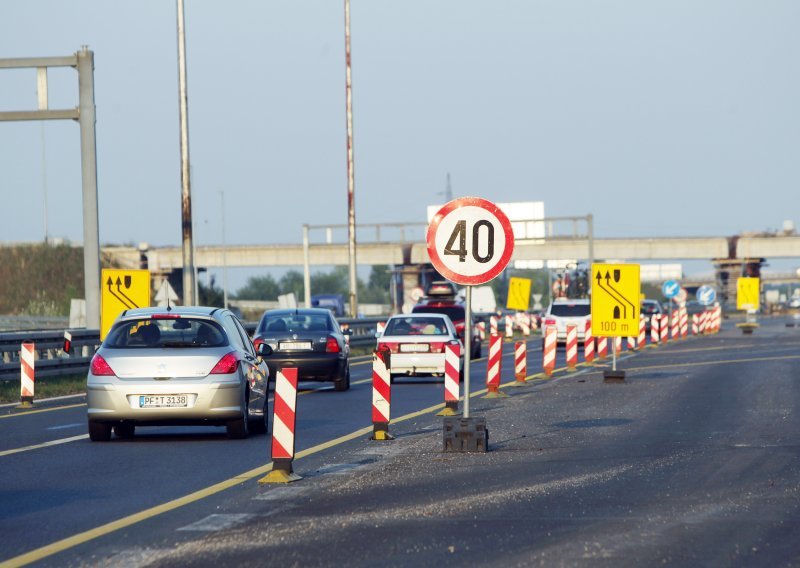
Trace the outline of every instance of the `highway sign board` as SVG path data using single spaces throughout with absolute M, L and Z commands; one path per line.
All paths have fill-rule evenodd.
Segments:
M 704 285 L 697 289 L 696 295 L 697 301 L 706 306 L 712 305 L 716 300 L 716 289 L 708 285 Z
M 521 311 L 527 311 L 530 303 L 532 279 L 514 277 L 510 277 L 508 287 L 508 294 L 506 308 Z
M 674 297 L 678 295 L 681 289 L 679 282 L 675 280 L 666 280 L 662 286 L 662 293 L 664 297 L 669 299 Z
M 758 310 L 760 306 L 760 278 L 750 277 L 740 277 L 737 281 L 737 309 L 742 310 Z
M 593 335 L 609 337 L 631 337 L 638 335 L 640 311 L 640 268 L 638 264 L 592 264 L 591 321 Z
M 101 321 L 100 340 L 104 339 L 116 319 L 123 310 L 150 306 L 150 270 L 133 270 L 103 269 L 101 275 Z
M 443 206 L 433 217 L 427 230 L 427 248 L 432 264 L 441 275 L 455 283 L 463 285 L 479 285 L 492 280 L 506 268 L 514 250 L 514 237 L 509 219 L 495 204 L 485 199 L 474 197 L 466 197 L 453 200 Z

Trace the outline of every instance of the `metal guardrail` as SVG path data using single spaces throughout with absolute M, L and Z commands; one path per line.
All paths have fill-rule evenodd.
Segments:
M 82 374 L 87 372 L 92 356 L 100 345 L 99 330 L 85 329 L 68 329 L 72 336 L 72 347 L 68 353 L 64 351 L 64 330 L 2 332 L 0 335 L 0 381 L 20 381 L 20 366 L 19 355 L 20 347 L 23 342 L 35 342 L 35 377 L 49 377 Z M 375 343 L 376 323 L 386 321 L 387 318 L 362 318 L 358 319 L 339 319 L 341 327 L 352 330 L 349 343 L 353 346 L 368 346 Z M 257 322 L 244 322 L 244 327 L 251 336 L 255 331 Z

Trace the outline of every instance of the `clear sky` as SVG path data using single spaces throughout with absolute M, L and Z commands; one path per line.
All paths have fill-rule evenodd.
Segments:
M 547 216 L 594 214 L 597 237 L 719 235 L 781 228 L 784 219 L 799 223 L 800 150 L 800 3 L 795 0 L 578 1 L 352 0 L 352 31 L 357 223 L 425 221 L 425 205 L 441 202 L 447 173 L 451 172 L 454 195 L 476 195 L 500 202 L 543 200 Z M 302 224 L 346 223 L 346 194 L 343 0 L 241 1 L 186 0 L 190 141 L 196 243 L 217 244 L 221 241 L 220 190 L 225 194 L 228 244 L 300 242 Z M 176 1 L 28 0 L 4 3 L 0 23 L 0 58 L 69 55 L 87 44 L 95 53 L 100 242 L 179 245 L 181 241 Z M 82 241 L 79 133 L 77 124 L 68 122 L 0 123 L 0 192 L 5 203 L 0 241 L 37 241 L 44 237 L 43 186 L 47 187 L 49 235 Z M 36 109 L 35 71 L 1 70 L 0 110 Z M 77 106 L 77 73 L 69 68 L 50 74 L 50 108 Z

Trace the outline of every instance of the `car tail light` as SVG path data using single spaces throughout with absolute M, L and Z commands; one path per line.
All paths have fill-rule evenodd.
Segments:
M 444 352 L 444 347 L 446 343 L 442 342 L 431 342 L 430 345 L 430 352 L 433 353 L 440 353 Z
M 220 359 L 210 372 L 210 374 L 230 374 L 236 371 L 238 367 L 239 361 L 234 352 L 229 352 Z
M 113 370 L 104 358 L 100 354 L 95 354 L 91 361 L 90 368 L 91 373 L 96 376 L 115 376 L 115 372 Z
M 151 319 L 159 320 L 162 319 L 180 319 L 181 316 L 177 314 L 167 313 L 164 313 L 160 314 L 152 314 Z
M 341 349 L 338 342 L 334 336 L 328 336 L 326 343 L 326 353 L 340 353 Z
M 382 351 L 388 351 L 391 353 L 399 353 L 399 343 L 393 342 L 379 342 L 378 345 L 377 350 Z
M 556 325 L 556 320 L 551 318 L 547 318 L 546 320 L 545 318 L 545 325 Z

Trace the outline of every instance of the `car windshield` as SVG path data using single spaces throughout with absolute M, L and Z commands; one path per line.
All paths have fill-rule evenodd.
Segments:
M 438 307 L 436 306 L 420 305 L 413 308 L 413 313 L 434 313 L 447 315 L 453 322 L 462 321 L 465 319 L 465 309 L 461 306 L 442 306 Z
M 431 335 L 448 335 L 448 331 L 445 322 L 442 318 L 426 317 L 418 317 L 416 318 L 395 318 L 389 321 L 384 335 L 389 336 Z
M 175 347 L 186 348 L 209 347 L 220 347 L 228 344 L 225 333 L 217 323 L 210 320 L 187 318 L 182 317 L 163 319 L 153 319 L 147 318 L 121 321 L 113 327 L 103 343 L 104 347 L 117 348 L 154 348 Z
M 551 307 L 550 314 L 559 317 L 581 317 L 590 315 L 591 308 L 589 304 L 579 303 L 581 304 L 568 304 L 553 304 Z
M 332 329 L 328 315 L 324 313 L 314 314 L 291 313 L 289 314 L 266 314 L 259 325 L 258 333 L 267 334 L 299 333 L 308 332 L 330 332 Z

